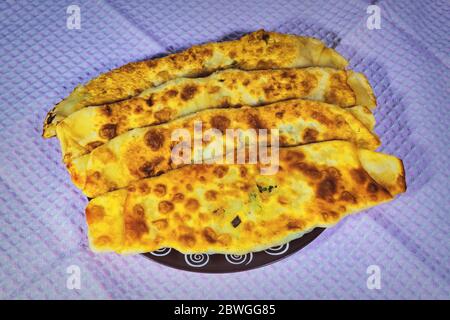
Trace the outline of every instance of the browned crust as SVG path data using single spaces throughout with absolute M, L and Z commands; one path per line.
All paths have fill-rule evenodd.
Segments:
M 316 39 L 259 30 L 244 36 L 238 40 L 219 43 L 209 43 L 192 47 L 184 51 L 156 59 L 130 63 L 101 75 L 90 81 L 86 85 L 77 87 L 68 97 L 59 103 L 48 113 L 44 122 L 43 136 L 47 138 L 55 135 L 55 125 L 69 114 L 86 106 L 110 103 L 129 98 L 137 95 L 147 88 L 161 84 L 171 79 L 182 77 L 194 77 L 210 73 L 216 70 L 234 67 L 247 70 L 297 67 L 303 67 L 316 65 L 340 68 L 345 68 L 348 62 L 333 49 L 324 50 L 325 45 Z

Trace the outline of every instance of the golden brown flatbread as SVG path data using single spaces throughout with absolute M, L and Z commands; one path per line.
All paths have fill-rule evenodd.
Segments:
M 244 36 L 238 40 L 215 43 L 209 43 L 192 47 L 184 51 L 156 59 L 130 63 L 101 75 L 93 79 L 86 84 L 76 87 L 70 95 L 59 103 L 48 113 L 44 122 L 43 136 L 47 138 L 56 135 L 56 125 L 63 119 L 72 113 L 84 107 L 110 103 L 130 98 L 139 94 L 144 90 L 150 87 L 157 86 L 167 81 L 180 77 L 198 77 L 221 69 L 234 68 L 246 70 L 284 68 L 318 66 L 343 69 L 348 65 L 347 60 L 334 50 L 325 46 L 321 41 L 313 38 L 269 32 L 260 30 Z
M 258 107 L 247 107 L 231 109 L 215 109 L 207 110 L 167 123 L 151 127 L 134 129 L 123 134 L 111 140 L 88 154 L 70 161 L 67 166 L 74 184 L 79 188 L 89 197 L 94 197 L 112 190 L 125 187 L 133 181 L 165 172 L 180 166 L 172 161 L 172 151 L 177 141 L 172 141 L 172 134 L 179 128 L 185 128 L 192 139 L 194 135 L 194 126 L 196 122 L 202 123 L 203 132 L 214 127 L 224 134 L 229 129 L 279 129 L 280 146 L 292 146 L 300 144 L 337 139 L 351 141 L 360 147 L 375 150 L 380 144 L 378 137 L 365 126 L 364 122 L 372 123 L 372 119 L 362 121 L 354 115 L 361 116 L 365 119 L 373 117 L 366 107 L 344 108 L 316 101 L 300 100 L 289 100 Z M 210 159 L 216 149 L 215 140 L 203 142 L 203 159 Z M 231 140 L 224 135 L 219 142 Z M 362 109 L 367 111 L 353 112 L 347 110 Z M 192 152 L 192 161 L 196 161 Z M 189 140 L 192 147 L 194 143 Z
M 358 105 L 366 106 L 371 109 L 377 105 L 371 88 L 366 78 L 361 74 L 349 71 L 327 68 L 310 67 L 312 68 L 294 69 L 246 71 L 233 69 L 217 72 L 207 77 L 201 78 L 180 78 L 167 82 L 160 86 L 148 89 L 137 97 L 119 102 L 96 107 L 87 107 L 73 113 L 58 124 L 57 129 L 57 136 L 60 141 L 64 161 L 67 162 L 71 159 L 87 153 L 111 139 L 131 129 L 167 122 L 177 118 L 203 110 L 214 108 L 233 107 L 245 105 L 254 106 L 271 103 L 288 99 L 299 98 L 325 102 L 343 107 Z
M 90 201 L 86 210 L 90 246 L 95 251 L 113 251 L 119 253 L 142 253 L 170 246 L 183 253 L 210 253 L 243 254 L 283 244 L 300 236 L 316 227 L 331 227 L 345 216 L 391 200 L 398 194 L 406 190 L 402 161 L 393 156 L 357 148 L 353 143 L 342 141 L 330 141 L 280 149 L 280 169 L 275 175 L 261 175 L 259 165 L 208 165 L 204 164 L 185 166 L 162 175 L 134 182 L 127 188 L 105 194 Z

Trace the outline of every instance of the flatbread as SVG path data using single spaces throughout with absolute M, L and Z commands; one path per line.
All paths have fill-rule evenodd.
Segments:
M 207 110 L 167 123 L 151 127 L 134 129 L 115 138 L 86 155 L 72 160 L 67 164 L 73 183 L 89 197 L 94 197 L 112 190 L 125 187 L 133 181 L 163 173 L 180 166 L 172 161 L 172 150 L 178 140 L 172 141 L 172 133 L 179 128 L 183 128 L 189 133 L 190 137 L 194 138 L 194 124 L 201 121 L 203 132 L 214 127 L 225 134 L 227 129 L 279 129 L 280 146 L 288 146 L 337 139 L 350 141 L 363 148 L 374 150 L 379 146 L 380 142 L 377 136 L 368 129 L 355 115 L 362 114 L 364 118 L 374 117 L 370 112 L 349 112 L 352 108 L 344 108 L 316 101 L 300 100 L 289 100 L 258 107 L 246 107 L 231 109 L 215 109 Z M 217 139 L 203 142 L 203 159 L 213 158 Z M 220 142 L 225 141 L 224 145 L 230 141 L 225 135 L 220 138 Z M 196 156 L 193 152 L 190 158 L 191 162 L 197 161 Z M 370 123 L 374 120 L 364 120 L 364 122 Z M 271 136 L 267 143 L 271 144 Z M 365 109 L 359 106 L 355 109 Z M 195 143 L 190 140 L 191 146 Z
M 244 36 L 238 40 L 215 43 L 209 43 L 192 47 L 184 51 L 160 58 L 130 63 L 101 75 L 93 79 L 86 84 L 76 87 L 70 95 L 59 103 L 48 113 L 44 122 L 43 136 L 49 138 L 56 134 L 56 124 L 72 113 L 87 106 L 99 105 L 123 100 L 137 95 L 147 88 L 159 85 L 169 80 L 181 77 L 197 77 L 219 70 L 233 67 L 246 70 L 318 66 L 343 69 L 348 65 L 347 60 L 334 50 L 325 46 L 321 41 L 313 38 L 269 32 L 260 30 Z
M 350 71 L 327 68 L 310 67 L 312 68 L 296 69 L 245 71 L 234 69 L 217 72 L 207 77 L 201 78 L 180 78 L 167 82 L 163 85 L 146 90 L 137 97 L 119 102 L 96 107 L 87 107 L 73 113 L 57 125 L 57 135 L 60 141 L 64 161 L 67 162 L 71 159 L 87 153 L 111 139 L 131 129 L 167 122 L 180 117 L 206 109 L 224 107 L 234 107 L 244 105 L 255 106 L 289 99 L 298 98 L 322 101 L 344 107 L 360 105 L 373 109 L 377 104 L 371 88 L 364 75 Z
M 343 141 L 330 141 L 280 149 L 280 171 L 274 175 L 260 175 L 259 165 L 207 165 L 203 164 L 186 166 L 156 177 L 141 180 L 133 183 L 127 188 L 108 193 L 90 201 L 86 210 L 90 247 L 97 252 L 112 251 L 123 254 L 140 253 L 156 250 L 165 247 L 171 247 L 185 254 L 202 253 L 244 254 L 253 251 L 259 251 L 273 246 L 280 245 L 299 237 L 317 227 L 330 227 L 348 215 L 391 200 L 398 194 L 406 191 L 405 178 L 402 162 L 396 157 L 358 148 L 354 144 Z

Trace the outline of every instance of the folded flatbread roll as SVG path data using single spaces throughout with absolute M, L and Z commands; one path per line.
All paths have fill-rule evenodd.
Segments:
M 245 71 L 234 69 L 218 72 L 203 78 L 179 78 L 168 82 L 160 86 L 148 89 L 137 97 L 119 102 L 96 107 L 87 107 L 73 113 L 57 125 L 57 135 L 60 141 L 64 161 L 86 154 L 107 141 L 131 129 L 162 123 L 205 109 L 246 105 L 255 106 L 295 98 L 307 99 L 326 102 L 343 107 L 358 105 L 374 108 L 376 103 L 371 87 L 364 75 L 350 71 L 327 68 L 310 67 L 312 68 L 296 69 Z
M 181 77 L 198 77 L 218 70 L 232 67 L 245 70 L 284 68 L 316 66 L 344 69 L 349 62 L 334 50 L 325 46 L 321 41 L 313 38 L 269 32 L 261 30 L 244 36 L 239 40 L 215 43 L 209 43 L 192 47 L 184 51 L 156 59 L 130 63 L 101 75 L 93 79 L 86 84 L 76 87 L 70 95 L 59 103 L 48 113 L 44 123 L 43 136 L 47 138 L 55 135 L 56 124 L 67 116 L 83 107 L 115 102 L 135 96 L 150 87 L 159 85 L 169 80 Z
M 87 206 L 86 213 L 90 246 L 95 251 L 114 251 L 120 253 L 141 253 L 156 250 L 163 247 L 171 247 L 183 253 L 209 253 L 242 254 L 283 244 L 301 236 L 316 227 L 330 227 L 347 215 L 391 200 L 398 194 L 406 190 L 405 179 L 402 161 L 393 156 L 357 148 L 354 144 L 343 141 L 330 141 L 280 149 L 280 170 L 276 175 L 261 176 L 257 165 L 188 165 L 157 177 L 140 180 L 131 184 L 128 188 L 114 191 L 91 200 Z
M 342 108 L 321 102 L 304 100 L 289 100 L 268 105 L 257 107 L 246 107 L 231 109 L 215 109 L 207 110 L 167 123 L 151 127 L 134 129 L 115 138 L 94 150 L 89 154 L 74 159 L 67 164 L 68 170 L 75 185 L 79 188 L 89 197 L 94 197 L 112 190 L 127 186 L 132 181 L 159 174 L 180 166 L 173 162 L 172 151 L 178 140 L 172 141 L 172 134 L 179 128 L 185 129 L 189 134 L 189 140 L 183 140 L 193 146 L 194 130 L 195 123 L 201 122 L 204 134 L 209 128 L 215 128 L 225 135 L 219 138 L 224 147 L 231 139 L 227 139 L 226 129 L 279 129 L 279 146 L 292 146 L 300 144 L 337 139 L 350 141 L 363 148 L 375 150 L 380 144 L 378 137 L 363 124 L 372 122 L 373 114 L 364 107 Z M 205 159 L 213 158 L 216 147 L 217 140 L 203 141 L 203 152 L 199 155 Z M 190 163 L 197 160 L 193 151 Z M 349 112 L 354 109 L 367 111 Z M 354 116 L 362 116 L 363 121 Z M 258 135 L 255 144 L 262 136 Z M 271 145 L 271 137 L 267 143 Z

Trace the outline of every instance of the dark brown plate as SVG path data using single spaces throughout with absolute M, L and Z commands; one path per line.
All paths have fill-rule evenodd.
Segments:
M 146 257 L 163 265 L 182 270 L 194 272 L 207 273 L 227 273 L 244 271 L 264 266 L 280 260 L 302 249 L 320 235 L 326 229 L 322 228 L 315 228 L 310 232 L 284 245 L 275 247 L 262 251 L 249 253 L 244 255 L 202 254 L 185 255 L 173 249 L 165 248 L 155 251 L 142 254 Z

